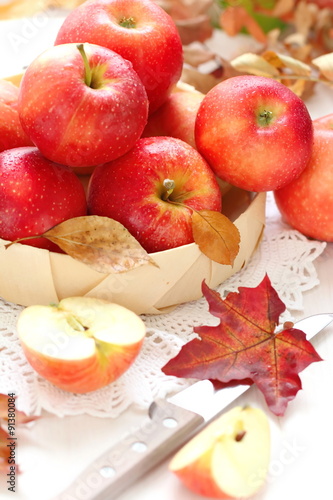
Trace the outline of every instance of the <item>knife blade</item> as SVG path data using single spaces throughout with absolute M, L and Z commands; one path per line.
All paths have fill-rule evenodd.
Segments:
M 138 479 L 180 447 L 205 425 L 218 415 L 241 395 L 248 390 L 250 386 L 238 386 L 215 390 L 213 384 L 206 379 L 195 383 L 177 394 L 164 400 L 156 400 L 150 405 L 147 418 L 142 421 L 141 425 L 132 430 L 120 441 L 114 445 L 88 466 L 78 478 L 63 492 L 53 500 L 111 500 L 115 498 Z M 293 327 L 303 331 L 309 340 L 326 327 L 333 321 L 333 313 L 321 313 L 303 319 L 295 323 Z

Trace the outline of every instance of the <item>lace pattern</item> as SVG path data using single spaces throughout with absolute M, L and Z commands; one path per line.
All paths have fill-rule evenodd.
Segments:
M 194 337 L 193 327 L 205 324 L 213 324 L 217 320 L 209 314 L 206 300 L 202 299 L 179 306 L 167 314 L 152 316 L 142 316 L 147 328 L 147 335 L 142 349 L 136 361 L 124 375 L 107 387 L 91 393 L 80 395 L 68 393 L 57 388 L 37 375 L 27 362 L 17 337 L 16 322 L 22 307 L 0 300 L 0 393 L 16 392 L 18 408 L 29 414 L 39 414 L 44 410 L 59 416 L 83 414 L 89 414 L 95 416 L 116 418 L 131 405 L 141 408 L 147 408 L 152 400 L 177 391 L 189 384 L 188 381 L 164 375 L 161 369 L 168 360 L 176 355 L 183 344 Z M 293 319 L 293 315 L 303 310 L 303 294 L 319 284 L 314 262 L 327 245 L 323 242 L 311 241 L 283 223 L 275 205 L 273 197 L 269 192 L 267 199 L 267 225 L 261 245 L 245 268 L 220 285 L 217 289 L 223 298 L 231 291 L 236 291 L 241 286 L 254 287 L 268 274 L 273 285 L 288 308 L 281 320 Z

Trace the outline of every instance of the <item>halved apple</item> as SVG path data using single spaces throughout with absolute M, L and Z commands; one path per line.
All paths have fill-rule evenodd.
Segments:
M 257 492 L 264 483 L 267 474 L 270 458 L 270 432 L 268 419 L 261 409 L 249 407 L 243 407 L 237 406 L 221 416 L 209 425 L 189 442 L 174 456 L 169 465 L 169 469 L 191 490 L 196 493 L 207 497 L 224 499 L 231 498 L 247 498 Z
M 142 346 L 146 331 L 144 323 L 138 315 L 124 307 L 101 299 L 85 297 L 72 297 L 61 300 L 59 304 L 46 306 L 38 305 L 29 306 L 20 313 L 17 325 L 17 329 L 24 352 L 28 361 L 37 373 L 55 385 L 67 391 L 79 393 L 90 392 L 105 386 L 117 379 L 130 367 L 139 353 Z

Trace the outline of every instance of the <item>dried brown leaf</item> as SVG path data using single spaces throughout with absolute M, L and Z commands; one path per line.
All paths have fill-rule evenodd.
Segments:
M 184 67 L 182 73 L 181 78 L 182 82 L 186 83 L 186 84 L 190 85 L 200 92 L 205 94 L 221 81 L 222 81 L 222 78 L 217 78 L 209 74 L 204 74 L 193 68 Z
M 184 62 L 195 68 L 207 62 L 212 60 L 216 57 L 213 52 L 204 47 L 202 43 L 192 43 L 187 46 L 183 48 Z
M 214 0 L 158 0 L 157 2 L 176 20 L 194 18 L 207 13 L 210 8 L 214 3 Z
M 222 28 L 229 36 L 234 36 L 238 34 L 242 28 L 244 24 L 243 13 L 244 9 L 237 7 L 228 7 L 222 11 L 219 21 Z
M 327 54 L 325 54 L 313 59 L 312 63 L 319 69 L 321 74 L 327 78 L 328 80 L 333 81 L 333 52 Z
M 182 42 L 185 46 L 189 44 L 194 41 L 198 41 L 203 42 L 208 39 L 212 36 L 213 30 L 212 24 L 209 16 L 202 14 L 202 15 L 188 19 L 184 19 L 174 20 Z
M 278 0 L 274 6 L 273 10 L 271 11 L 271 15 L 275 17 L 280 17 L 284 16 L 294 10 L 295 6 L 296 0 Z
M 299 60 L 289 56 L 282 54 L 277 53 L 273 51 L 265 51 L 262 56 L 267 62 L 274 66 L 278 69 L 288 68 L 295 74 L 301 76 L 309 76 L 311 73 L 311 67 Z
M 59 224 L 42 235 L 54 242 L 63 250 L 73 258 L 87 265 L 97 271 L 103 273 L 121 273 L 148 263 L 154 264 L 153 260 L 137 241 L 122 224 L 110 218 L 90 215 L 70 219 Z
M 297 3 L 294 15 L 294 23 L 296 32 L 303 34 L 306 38 L 309 34 L 309 32 L 316 20 L 316 15 L 318 11 L 318 7 L 313 3 L 308 3 L 301 1 Z
M 297 96 L 301 97 L 303 94 L 305 90 L 306 85 L 306 81 L 301 79 L 291 82 L 288 84 L 288 88 L 294 92 Z
M 252 75 L 269 77 L 279 76 L 279 72 L 276 67 L 265 60 L 262 56 L 252 53 L 246 53 L 237 57 L 230 62 L 233 68 L 241 72 L 251 73 Z
M 239 251 L 240 238 L 240 234 L 237 227 L 224 215 L 219 212 L 206 210 L 201 210 L 192 214 L 192 227 L 194 240 L 204 254 L 212 260 L 221 264 L 228 265 L 232 265 Z

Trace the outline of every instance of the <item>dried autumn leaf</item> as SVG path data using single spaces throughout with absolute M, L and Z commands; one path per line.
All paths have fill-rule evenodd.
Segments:
M 327 78 L 328 80 L 333 81 L 333 52 L 330 53 L 326 54 L 325 54 L 316 58 L 312 60 L 312 63 L 320 70 L 321 74 Z
M 239 33 L 239 32 L 243 27 L 247 29 L 248 33 L 254 38 L 261 43 L 266 43 L 266 36 L 264 32 L 260 26 L 251 14 L 244 7 L 240 6 L 228 6 L 221 14 L 219 20 L 221 26 L 226 32 L 229 36 L 233 36 Z
M 277 0 L 272 11 L 271 10 L 271 15 L 276 17 L 280 17 L 284 16 L 294 10 L 296 0 Z
M 212 260 L 221 264 L 228 265 L 232 265 L 239 251 L 240 238 L 240 234 L 236 226 L 224 215 L 219 212 L 206 210 L 197 211 L 192 213 L 192 228 L 194 240 L 204 254 Z
M 279 72 L 276 67 L 265 60 L 262 56 L 252 53 L 245 53 L 230 61 L 233 68 L 240 72 L 250 73 L 250 74 L 258 76 L 272 77 L 279 76 Z
M 193 43 L 183 48 L 183 52 L 184 62 L 195 68 L 214 59 L 217 56 L 213 52 L 209 50 L 201 43 Z
M 154 264 L 153 260 L 137 241 L 122 224 L 110 218 L 90 215 L 69 219 L 59 224 L 42 235 L 44 237 L 55 243 L 70 256 L 99 272 L 104 273 L 121 273 L 148 263 Z
M 187 45 L 194 41 L 198 41 L 203 42 L 208 39 L 212 36 L 213 30 L 210 18 L 206 15 L 201 15 L 195 18 L 174 20 L 183 45 Z
M 295 74 L 298 76 L 309 76 L 311 73 L 311 67 L 303 62 L 292 57 L 288 56 L 272 51 L 266 51 L 261 55 L 267 62 L 274 66 L 278 69 L 288 68 Z
M 169 361 L 163 368 L 164 374 L 180 377 L 217 380 L 226 386 L 235 385 L 235 380 L 242 384 L 246 381 L 255 383 L 263 394 L 269 408 L 277 415 L 283 415 L 288 404 L 302 387 L 298 374 L 310 364 L 321 360 L 311 343 L 307 341 L 304 332 L 291 328 L 275 333 L 280 314 L 285 310 L 285 306 L 272 286 L 267 275 L 256 288 L 239 287 L 239 293 L 229 293 L 224 301 L 216 291 L 211 290 L 204 282 L 202 288 L 209 305 L 209 312 L 221 320 L 218 326 L 201 326 L 193 329 L 200 337 L 185 344 L 177 356 Z

